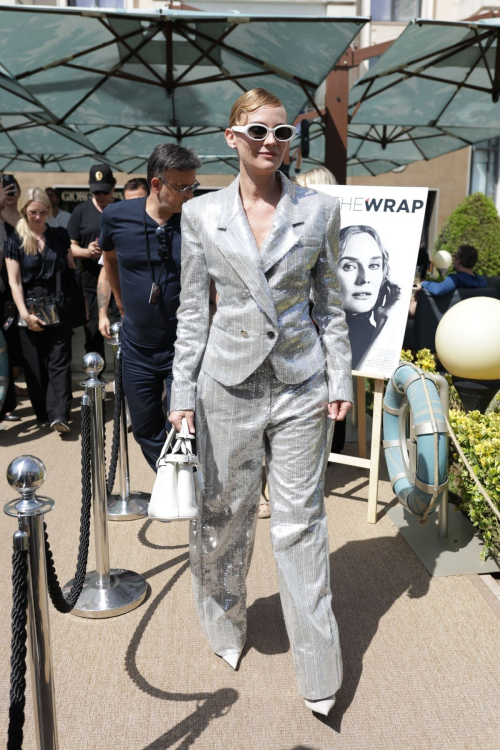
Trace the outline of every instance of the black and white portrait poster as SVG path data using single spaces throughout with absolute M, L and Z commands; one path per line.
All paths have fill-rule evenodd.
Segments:
M 404 336 L 423 225 L 428 189 L 423 188 L 311 185 L 313 189 L 327 193 L 340 199 L 341 205 L 341 222 L 338 271 L 342 300 L 347 320 L 353 359 L 353 371 L 389 378 L 398 364 Z

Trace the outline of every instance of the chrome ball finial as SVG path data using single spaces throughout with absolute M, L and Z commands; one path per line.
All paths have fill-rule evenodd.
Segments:
M 93 352 L 85 355 L 82 360 L 82 367 L 85 373 L 91 377 L 98 377 L 105 365 L 103 358 L 97 353 Z
M 33 455 L 23 455 L 13 460 L 8 467 L 7 472 L 7 480 L 10 486 L 15 489 L 23 495 L 33 495 L 36 491 L 44 482 L 46 478 L 46 468 L 42 461 Z
M 110 328 L 110 332 L 113 337 L 119 338 L 122 326 L 122 322 L 117 322 L 113 324 L 112 324 Z

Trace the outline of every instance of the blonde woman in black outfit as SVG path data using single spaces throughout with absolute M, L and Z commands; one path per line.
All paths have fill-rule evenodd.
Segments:
M 49 227 L 46 222 L 51 210 L 51 204 L 45 192 L 38 188 L 31 188 L 22 197 L 19 208 L 21 216 L 15 231 L 5 240 L 5 256 L 11 290 L 20 317 L 25 325 L 19 327 L 20 340 L 28 391 L 37 419 L 41 423 L 49 422 L 52 429 L 61 433 L 69 431 L 69 418 L 72 395 L 71 386 L 71 360 L 72 302 L 68 294 L 67 277 L 68 268 L 75 268 L 68 232 L 63 228 Z M 42 320 L 27 309 L 26 300 L 46 297 L 57 293 L 60 323 L 56 325 L 46 325 Z
M 12 307 L 13 309 L 12 297 L 7 272 L 4 261 L 4 245 L 6 237 L 15 231 L 15 227 L 20 217 L 17 206 L 20 195 L 19 185 L 13 176 L 0 174 L 0 178 L 6 178 L 7 185 L 4 184 L 4 180 L 0 179 L 0 321 L 7 346 L 9 366 L 9 379 L 6 396 L 3 406 L 0 410 L 0 422 L 5 421 L 9 422 L 20 421 L 20 417 L 15 413 L 18 395 L 27 395 L 18 392 L 18 388 L 15 384 L 15 375 L 14 368 L 20 367 L 22 358 L 20 351 L 19 335 L 17 328 L 13 323 Z

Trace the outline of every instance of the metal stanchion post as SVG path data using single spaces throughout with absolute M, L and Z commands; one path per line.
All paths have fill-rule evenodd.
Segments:
M 445 539 L 448 535 L 449 491 L 448 486 L 444 490 L 438 511 L 438 536 Z M 436 374 L 434 377 L 439 390 L 440 399 L 443 411 L 448 419 L 449 417 L 449 385 L 447 381 L 442 375 Z M 446 439 L 446 455 L 449 456 L 449 437 L 447 434 Z
M 103 401 L 106 382 L 99 377 L 105 363 L 99 354 L 90 353 L 83 358 L 83 368 L 89 377 L 83 383 L 91 408 L 91 450 L 93 518 L 97 570 L 87 573 L 84 586 L 72 613 L 78 616 L 89 618 L 105 618 L 123 614 L 139 606 L 146 595 L 147 587 L 145 579 L 137 573 L 122 569 L 110 569 L 107 521 L 107 500 L 104 451 Z M 72 580 L 63 589 L 64 593 L 68 593 L 72 585 Z
M 140 491 L 130 491 L 127 420 L 126 413 L 126 399 L 122 392 L 120 430 L 120 442 L 118 466 L 119 492 L 111 494 L 108 498 L 107 511 L 108 519 L 116 521 L 139 519 L 148 515 L 148 507 L 151 494 Z M 109 343 L 113 348 L 115 360 L 115 371 L 118 360 L 122 357 L 120 341 L 122 323 L 115 323 L 110 327 L 113 338 Z
M 36 741 L 38 750 L 58 750 L 58 742 L 52 657 L 50 635 L 49 607 L 44 530 L 43 521 L 44 514 L 53 508 L 54 502 L 49 498 L 36 495 L 36 490 L 45 482 L 46 472 L 44 464 L 37 457 L 26 455 L 14 460 L 8 467 L 7 476 L 9 484 L 21 494 L 21 500 L 13 500 L 4 507 L 4 513 L 19 518 L 19 529 L 27 535 L 28 555 L 28 612 L 29 626 L 28 631 Z

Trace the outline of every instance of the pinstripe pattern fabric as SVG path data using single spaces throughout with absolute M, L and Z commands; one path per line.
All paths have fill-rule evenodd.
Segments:
M 327 417 L 328 392 L 324 370 L 300 384 L 284 384 L 275 377 L 270 361 L 266 361 L 240 385 L 224 386 L 202 370 L 199 380 L 196 410 L 197 450 L 204 469 L 205 483 L 200 519 L 191 524 L 191 565 L 194 594 L 201 623 L 211 648 L 221 656 L 242 651 L 246 640 L 246 578 L 252 554 L 261 482 L 262 459 L 265 450 L 271 505 L 271 537 L 278 570 L 281 601 L 297 676 L 299 692 L 310 700 L 328 697 L 339 689 L 342 678 L 342 664 L 337 625 L 331 609 L 328 538 L 324 501 L 324 474 L 333 425 Z
M 246 217 L 239 194 L 239 178 L 229 188 L 202 196 L 185 204 L 182 217 L 182 256 L 181 291 L 172 386 L 171 409 L 195 409 L 197 378 L 201 368 L 223 385 L 231 386 L 244 382 L 268 357 L 277 379 L 286 384 L 300 383 L 326 368 L 330 400 L 352 400 L 351 357 L 347 326 L 342 308 L 336 270 L 340 213 L 338 200 L 312 190 L 295 186 L 282 174 L 278 173 L 282 183 L 282 195 L 276 211 L 270 235 L 259 252 Z M 209 331 L 209 280 L 214 279 L 219 297 L 218 308 Z M 319 337 L 309 316 L 309 300 L 314 300 L 313 316 L 320 330 Z
M 282 192 L 269 237 L 258 251 L 240 199 L 238 179 L 228 189 L 193 200 L 184 207 L 182 222 L 182 290 L 179 310 L 171 409 L 195 409 L 198 454 L 206 477 L 200 519 L 191 524 L 191 563 L 194 594 L 203 630 L 213 650 L 220 655 L 242 652 L 246 638 L 246 579 L 252 553 L 264 451 L 266 456 L 270 494 L 272 542 L 279 572 L 280 594 L 301 694 L 311 700 L 328 697 L 338 690 L 343 676 L 337 625 L 331 609 L 327 530 L 323 499 L 325 471 L 332 424 L 327 417 L 327 401 L 352 398 L 350 345 L 335 272 L 338 255 L 339 205 L 336 199 L 294 186 L 281 174 Z M 219 297 L 218 308 L 209 331 L 209 280 L 214 279 Z M 320 329 L 319 337 L 309 315 L 309 297 L 314 299 L 313 317 Z

